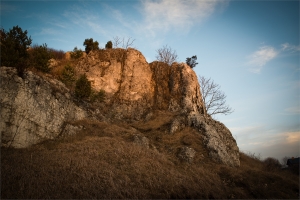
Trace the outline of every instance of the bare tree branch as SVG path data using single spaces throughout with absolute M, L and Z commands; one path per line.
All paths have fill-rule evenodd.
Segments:
M 228 115 L 226 114 L 230 114 L 234 111 L 227 105 L 226 104 L 226 95 L 220 90 L 220 86 L 212 81 L 209 77 L 209 80 L 202 76 L 199 76 L 200 86 L 202 94 L 203 101 L 206 107 L 206 112 L 210 115 L 223 114 Z
M 156 59 L 159 61 L 167 63 L 169 65 L 173 64 L 172 63 L 177 61 L 177 55 L 175 49 L 174 51 L 169 47 L 167 45 L 162 48 L 158 49 L 157 52 Z
M 113 45 L 115 48 L 119 48 L 118 47 L 121 42 L 121 37 L 120 39 L 117 35 L 116 37 L 113 37 Z
M 127 41 L 124 37 L 122 38 L 121 38 L 117 36 L 115 37 L 113 37 L 113 45 L 116 49 L 117 47 L 118 49 L 119 45 L 123 45 L 120 47 L 126 49 L 133 45 L 133 42 L 136 40 L 131 38 L 132 37 L 127 38 Z

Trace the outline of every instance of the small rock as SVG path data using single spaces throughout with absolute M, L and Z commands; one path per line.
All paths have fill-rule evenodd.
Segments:
M 192 163 L 194 157 L 196 152 L 193 148 L 187 147 L 181 147 L 179 150 L 178 156 L 180 159 L 189 163 Z
M 135 134 L 133 137 L 133 142 L 138 145 L 142 146 L 148 149 L 149 147 L 149 139 L 146 137 L 139 134 Z
M 63 136 L 71 136 L 76 134 L 81 130 L 82 130 L 83 127 L 81 125 L 80 127 L 69 124 L 67 124 L 64 129 L 62 135 Z

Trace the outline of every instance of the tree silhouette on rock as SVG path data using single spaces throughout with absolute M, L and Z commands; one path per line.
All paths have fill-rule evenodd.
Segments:
M 90 51 L 95 50 L 99 50 L 99 43 L 97 41 L 93 41 L 93 38 L 89 38 L 91 39 L 85 39 L 84 43 L 83 44 L 85 47 L 85 52 L 88 54 Z

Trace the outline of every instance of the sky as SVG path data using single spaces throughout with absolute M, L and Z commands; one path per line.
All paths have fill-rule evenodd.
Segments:
M 1 0 L 1 27 L 8 30 L 17 25 L 28 32 L 32 39 L 34 44 L 46 44 L 50 47 L 59 50 L 72 51 L 75 46 L 84 50 L 83 41 L 89 37 L 99 42 L 100 48 L 104 48 L 107 41 L 111 40 L 115 37 L 134 39 L 133 47 L 141 51 L 149 63 L 156 60 L 156 51 L 166 45 L 176 51 L 179 62 L 185 62 L 186 58 L 196 55 L 198 64 L 194 69 L 197 75 L 212 79 L 226 95 L 227 104 L 235 111 L 229 115 L 217 115 L 213 117 L 223 123 L 229 128 L 241 151 L 259 156 L 263 159 L 267 157 L 274 157 L 281 161 L 283 157 L 299 157 L 300 127 L 300 76 L 299 55 L 300 51 L 299 40 L 299 1 L 270 1 L 190 0 L 84 0 L 75 1 L 71 0 L 59 1 L 9 1 Z

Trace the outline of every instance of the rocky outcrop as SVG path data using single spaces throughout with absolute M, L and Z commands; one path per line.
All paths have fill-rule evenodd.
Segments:
M 199 84 L 196 75 L 192 69 L 184 63 L 173 63 L 171 67 L 161 62 L 154 62 L 149 65 L 143 55 L 135 49 L 130 48 L 128 49 L 114 49 L 95 51 L 90 52 L 85 58 L 81 59 L 76 68 L 79 73 L 86 73 L 88 79 L 92 81 L 94 89 L 99 90 L 105 90 L 111 107 L 110 112 L 115 118 L 139 120 L 143 118 L 154 109 L 160 109 L 183 113 L 196 112 L 204 114 L 205 110 L 201 95 Z
M 23 79 L 18 76 L 15 68 L 0 67 L 0 121 L 1 145 L 19 148 L 27 147 L 47 139 L 52 139 L 61 134 L 65 126 L 68 121 L 78 120 L 87 117 L 87 112 L 75 105 L 67 88 L 60 82 L 54 79 L 45 80 L 29 71 L 25 74 Z
M 204 135 L 204 144 L 207 148 L 209 152 L 209 156 L 214 160 L 225 164 L 231 166 L 240 166 L 239 153 L 239 149 L 234 138 L 233 138 L 231 133 L 227 127 L 223 124 L 213 119 L 207 115 L 201 115 L 198 113 L 190 113 L 187 117 L 188 122 L 187 122 L 189 126 L 195 127 L 198 131 Z
M 139 121 L 146 122 L 152 119 L 156 110 L 169 111 L 174 117 L 168 125 L 169 131 L 173 135 L 187 127 L 194 127 L 203 137 L 203 145 L 208 149 L 210 157 L 215 161 L 232 166 L 239 166 L 239 150 L 236 143 L 229 130 L 221 123 L 214 120 L 206 113 L 197 76 L 191 68 L 184 63 L 174 63 L 170 66 L 161 62 L 153 62 L 149 64 L 140 52 L 131 48 L 126 49 L 112 49 L 93 51 L 80 59 L 75 67 L 77 74 L 86 74 L 88 79 L 92 82 L 93 89 L 99 91 L 103 89 L 106 93 L 106 99 L 100 110 L 95 108 L 93 112 L 104 117 L 108 122 L 114 119 L 130 122 Z M 65 124 L 71 121 L 87 118 L 87 111 L 75 105 L 67 88 L 57 80 L 44 77 L 42 78 L 30 72 L 25 73 L 24 79 L 17 76 L 16 72 L 13 68 L 0 67 L 0 79 L 0 110 L 0 128 L 2 139 L 2 146 L 26 147 L 46 139 L 54 138 L 60 135 L 75 135 L 81 128 Z M 182 148 L 178 154 L 178 158 L 191 162 L 197 153 L 194 149 Z M 141 135 L 135 135 L 133 139 L 134 143 L 148 147 L 152 145 L 148 139 Z

